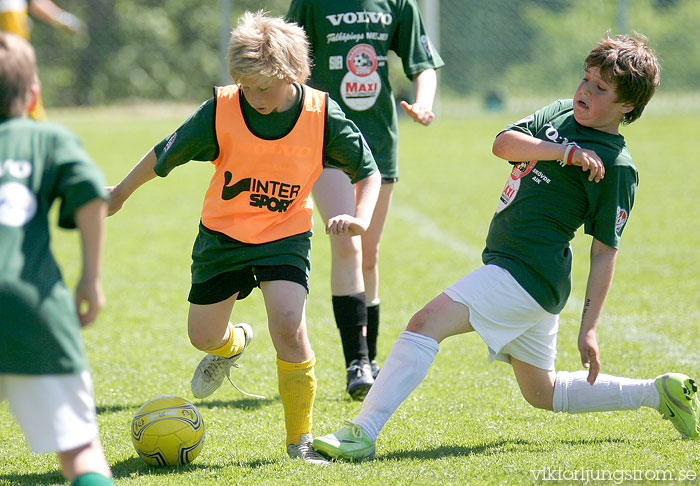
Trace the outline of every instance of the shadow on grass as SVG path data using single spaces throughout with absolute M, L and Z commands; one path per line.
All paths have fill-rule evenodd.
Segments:
M 38 486 L 42 485 L 65 484 L 65 481 L 62 475 L 59 471 L 50 472 L 41 474 L 0 474 L 0 482 L 8 481 L 11 486 Z
M 164 467 L 150 466 L 137 457 L 133 457 L 110 465 L 113 474 L 115 478 L 132 478 L 140 476 L 150 476 L 169 475 L 205 469 L 205 470 L 220 469 L 224 466 L 196 463 L 179 466 L 168 466 Z M 0 474 L 0 483 L 7 481 L 11 486 L 35 486 L 59 484 L 66 484 L 60 471 L 56 471 L 39 474 Z M 259 467 L 263 465 L 263 461 L 248 464 L 249 467 Z
M 178 466 L 166 466 L 162 467 L 156 466 L 151 466 L 147 464 L 138 457 L 134 457 L 120 461 L 111 465 L 112 471 L 115 478 L 132 478 L 140 476 L 151 476 L 168 475 L 191 472 L 199 470 L 210 470 L 223 468 L 224 466 L 194 463 Z
M 435 459 L 447 457 L 455 457 L 479 454 L 486 452 L 492 453 L 501 448 L 511 448 L 508 446 L 525 445 L 531 444 L 524 440 L 501 440 L 490 443 L 473 446 L 447 445 L 438 446 L 434 448 L 419 450 L 410 450 L 398 451 L 383 455 L 377 457 L 377 460 L 417 459 Z
M 625 439 L 618 438 L 612 439 L 597 439 L 567 440 L 550 442 L 530 441 L 521 439 L 511 440 L 501 440 L 474 446 L 444 445 L 428 449 L 398 451 L 378 456 L 376 460 L 423 459 L 434 459 L 475 455 L 486 453 L 491 454 L 502 452 L 511 452 L 516 449 L 523 449 L 529 452 L 546 451 L 552 450 L 554 443 L 563 445 L 578 446 L 620 443 L 628 443 Z
M 280 401 L 280 396 L 272 398 L 259 399 L 255 398 L 244 398 L 232 400 L 206 400 L 196 401 L 189 399 L 187 400 L 191 402 L 198 408 L 231 408 L 249 410 L 256 410 Z M 96 406 L 97 415 L 108 414 L 130 410 L 136 411 L 143 403 L 136 404 L 100 405 Z
M 108 414 L 119 412 L 126 410 L 132 410 L 135 412 L 141 404 L 134 405 L 128 404 L 121 404 L 117 405 L 97 405 L 96 408 L 97 415 Z
M 195 403 L 198 408 L 232 408 L 248 410 L 256 410 L 280 401 L 280 396 L 275 396 L 277 397 L 260 399 L 254 398 L 244 398 L 233 400 L 202 400 Z

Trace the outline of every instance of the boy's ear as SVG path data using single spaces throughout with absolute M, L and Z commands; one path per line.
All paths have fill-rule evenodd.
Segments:
M 623 104 L 622 107 L 622 112 L 625 114 L 630 112 L 635 108 L 634 105 L 628 104 Z
M 26 111 L 28 113 L 32 112 L 37 105 L 40 93 L 40 83 L 37 76 L 34 81 L 30 87 L 27 95 L 28 97 L 28 102 Z

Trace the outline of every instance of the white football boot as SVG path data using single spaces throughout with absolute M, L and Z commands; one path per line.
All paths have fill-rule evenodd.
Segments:
M 233 326 L 234 328 L 238 327 L 243 329 L 245 334 L 245 344 L 243 349 L 240 353 L 228 358 L 210 354 L 206 354 L 199 363 L 195 371 L 191 380 L 191 390 L 193 395 L 197 398 L 206 398 L 216 391 L 220 386 L 225 378 L 229 376 L 231 366 L 239 367 L 236 363 L 247 347 L 252 340 L 253 334 L 252 328 L 246 323 L 238 323 Z

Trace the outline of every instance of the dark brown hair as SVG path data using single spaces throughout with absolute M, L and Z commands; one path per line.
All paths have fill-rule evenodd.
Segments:
M 656 55 L 648 45 L 647 38 L 643 35 L 635 32 L 635 36 L 625 35 L 618 35 L 612 38 L 608 32 L 595 48 L 591 50 L 584 62 L 584 68 L 595 67 L 599 68 L 601 77 L 609 84 L 614 85 L 618 96 L 618 102 L 625 104 L 633 105 L 634 109 L 624 115 L 621 123 L 628 124 L 639 118 L 660 83 L 660 67 Z

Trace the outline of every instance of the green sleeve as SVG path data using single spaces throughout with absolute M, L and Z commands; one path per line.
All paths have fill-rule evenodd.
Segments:
M 326 132 L 324 150 L 324 165 L 341 169 L 349 176 L 354 183 L 369 176 L 377 170 L 377 166 L 371 151 L 360 131 L 352 120 L 348 119 L 338 104 L 328 97 L 328 114 L 326 124 Z
M 619 248 L 621 236 L 633 206 L 638 182 L 638 175 L 635 169 L 627 165 L 617 165 L 606 169 L 605 177 L 598 183 L 586 181 L 590 200 L 590 205 L 584 221 L 584 231 L 606 245 L 615 248 Z
M 215 98 L 211 98 L 203 103 L 173 134 L 159 142 L 154 148 L 157 161 L 154 170 L 159 176 L 164 177 L 173 169 L 192 160 L 203 161 L 212 161 L 218 157 L 219 149 L 215 129 L 215 111 L 216 105 Z
M 104 176 L 101 170 L 94 164 L 77 137 L 71 133 L 62 134 L 58 133 L 54 141 L 54 163 L 57 169 L 56 194 L 61 201 L 58 218 L 58 225 L 71 230 L 77 226 L 74 218 L 76 210 L 85 204 L 97 198 L 107 199 Z
M 418 6 L 415 0 L 407 0 L 401 10 L 396 33 L 392 40 L 391 48 L 401 59 L 404 73 L 410 80 L 417 74 L 428 69 L 436 69 L 441 67 L 445 64 L 431 41 L 423 25 Z

